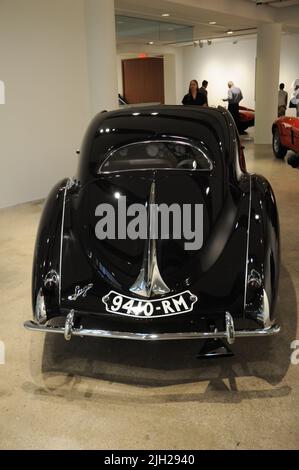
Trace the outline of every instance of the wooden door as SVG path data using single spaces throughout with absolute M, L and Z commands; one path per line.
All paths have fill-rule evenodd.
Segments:
M 137 58 L 135 59 L 127 59 L 122 61 L 123 81 L 123 91 L 125 99 L 129 104 L 158 102 L 164 104 L 164 65 L 163 58 Z

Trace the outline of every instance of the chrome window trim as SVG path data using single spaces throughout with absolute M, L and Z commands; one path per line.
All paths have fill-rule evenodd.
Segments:
M 214 169 L 213 164 L 209 157 L 204 153 L 202 149 L 192 143 L 181 140 L 161 139 L 154 140 L 136 141 L 119 147 L 109 152 L 107 156 L 101 164 L 97 174 L 110 174 L 127 172 L 138 171 L 160 171 L 171 170 L 173 171 L 210 172 Z M 135 168 L 123 170 L 103 171 L 102 172 L 102 168 L 105 164 L 115 153 L 124 148 L 138 145 L 143 144 L 150 144 L 153 143 L 169 143 L 183 145 L 191 147 L 199 152 L 206 160 L 208 162 L 209 168 L 203 169 L 195 169 L 173 168 Z

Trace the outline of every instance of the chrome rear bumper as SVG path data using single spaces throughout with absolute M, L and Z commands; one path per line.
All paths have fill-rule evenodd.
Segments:
M 239 337 L 270 336 L 276 334 L 280 331 L 280 326 L 276 325 L 261 329 L 245 330 L 235 330 L 233 320 L 230 314 L 226 313 L 225 317 L 226 331 L 198 331 L 186 332 L 160 333 L 154 334 L 105 330 L 84 328 L 84 327 L 74 328 L 74 313 L 70 312 L 66 318 L 65 327 L 44 324 L 42 325 L 30 320 L 23 323 L 26 329 L 48 333 L 54 333 L 63 334 L 66 340 L 70 340 L 72 336 L 91 337 L 112 338 L 130 340 L 144 340 L 149 341 L 172 340 L 207 339 L 226 339 L 230 345 Z

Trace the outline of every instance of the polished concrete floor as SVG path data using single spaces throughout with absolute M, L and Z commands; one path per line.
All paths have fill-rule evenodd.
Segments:
M 144 449 L 247 449 L 292 449 L 299 448 L 299 365 L 290 364 L 291 342 L 299 338 L 297 300 L 299 293 L 299 194 L 298 190 L 299 172 L 286 164 L 273 158 L 270 146 L 254 146 L 249 136 L 244 138 L 248 168 L 267 177 L 274 188 L 280 213 L 282 244 L 282 262 L 279 303 L 276 311 L 283 330 L 277 337 L 238 340 L 233 347 L 234 357 L 201 361 L 195 357 L 200 345 L 196 342 L 146 344 L 135 342 L 76 338 L 66 343 L 60 336 L 32 333 L 24 330 L 22 322 L 31 317 L 30 292 L 32 255 L 36 230 L 42 207 L 39 203 L 26 204 L 0 211 L 0 339 L 5 345 L 5 364 L 0 365 L 0 448 L 5 449 Z

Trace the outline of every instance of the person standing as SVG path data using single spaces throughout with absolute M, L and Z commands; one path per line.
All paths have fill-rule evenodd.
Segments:
M 224 98 L 223 101 L 228 101 L 228 109 L 232 116 L 233 116 L 234 120 L 239 132 L 240 132 L 239 108 L 239 104 L 243 97 L 242 92 L 240 88 L 236 87 L 232 81 L 228 81 L 228 96 L 225 100 Z
M 285 86 L 283 82 L 279 85 L 278 98 L 278 117 L 285 116 L 287 106 L 288 98 L 288 94 L 284 89 Z
M 208 82 L 209 81 L 203 80 L 202 85 L 199 89 L 198 92 L 200 96 L 199 102 L 200 101 L 201 101 L 200 105 L 208 107 L 208 94 L 207 90 Z
M 185 95 L 182 101 L 183 106 L 184 105 L 201 105 L 202 107 L 203 99 L 202 94 L 200 91 L 197 80 L 191 80 L 190 82 L 188 94 Z
M 299 79 L 297 79 L 293 82 L 293 86 L 294 90 L 290 101 L 290 107 L 295 107 L 296 109 L 296 116 L 299 117 Z

